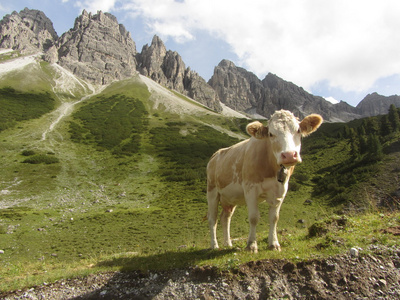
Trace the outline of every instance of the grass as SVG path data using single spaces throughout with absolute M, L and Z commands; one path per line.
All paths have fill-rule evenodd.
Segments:
M 350 217 L 345 228 L 334 227 L 329 233 L 312 238 L 308 237 L 308 228 L 322 219 L 329 220 L 338 207 L 329 205 L 330 194 L 315 194 L 316 182 L 349 159 L 349 147 L 346 139 L 336 140 L 326 135 L 338 128 L 330 128 L 321 135 L 313 135 L 305 139 L 303 145 L 303 163 L 296 168 L 289 192 L 282 207 L 278 227 L 282 253 L 269 251 L 267 241 L 268 224 L 266 203 L 260 205 L 261 218 L 258 228 L 259 253 L 254 255 L 237 249 L 244 249 L 248 232 L 247 209 L 239 206 L 233 216 L 231 233 L 235 248 L 210 251 L 208 225 L 202 220 L 207 211 L 205 169 L 208 159 L 216 149 L 236 143 L 237 139 L 208 125 L 218 126 L 228 133 L 244 135 L 245 120 L 226 118 L 206 110 L 195 116 L 174 114 L 165 110 L 154 110 L 147 88 L 135 78 L 111 85 L 100 94 L 77 105 L 74 114 L 64 119 L 45 141 L 41 139 L 42 133 L 48 126 L 49 114 L 17 122 L 14 126 L 0 132 L 0 156 L 3 162 L 0 186 L 0 249 L 5 251 L 0 257 L 0 291 L 12 290 L 65 278 L 80 276 L 103 271 L 169 269 L 198 265 L 213 265 L 222 269 L 233 269 L 242 263 L 258 259 L 282 258 L 296 260 L 332 255 L 346 251 L 352 246 L 366 247 L 372 243 L 397 244 L 399 239 L 388 234 L 381 234 L 379 230 L 390 224 L 398 225 L 399 214 L 381 215 L 377 212 Z M 36 157 L 41 164 L 22 163 Z M 53 73 L 47 69 L 40 77 L 45 78 Z M 51 164 L 45 163 L 51 158 L 58 159 Z M 78 101 L 80 95 L 75 100 L 71 94 L 68 101 Z M 220 227 L 218 237 L 223 237 Z M 82 87 L 76 94 L 81 95 Z
M 207 250 L 206 245 L 189 246 L 183 247 L 175 246 L 149 251 L 135 251 L 119 248 L 119 251 L 111 250 L 104 250 L 88 257 L 81 256 L 75 260 L 67 262 L 58 256 L 49 256 L 42 260 L 30 262 L 20 261 L 13 264 L 5 263 L 2 270 L 2 279 L 0 285 L 0 290 L 18 289 L 27 286 L 35 285 L 60 279 L 86 275 L 92 273 L 118 270 L 122 271 L 139 270 L 145 272 L 152 270 L 164 270 L 194 266 L 212 265 L 221 270 L 233 270 L 243 263 L 256 260 L 269 259 L 283 259 L 295 262 L 312 259 L 327 257 L 349 251 L 351 247 L 361 248 L 363 255 L 370 253 L 368 247 L 373 244 L 392 246 L 398 245 L 399 238 L 390 234 L 381 232 L 389 226 L 400 226 L 400 214 L 385 214 L 369 213 L 363 215 L 348 217 L 345 225 L 332 229 L 327 233 L 317 237 L 309 237 L 306 229 L 289 230 L 280 236 L 283 252 L 269 251 L 265 232 L 259 233 L 259 253 L 253 254 L 243 250 L 246 240 L 234 241 L 234 248 L 227 248 L 219 250 Z

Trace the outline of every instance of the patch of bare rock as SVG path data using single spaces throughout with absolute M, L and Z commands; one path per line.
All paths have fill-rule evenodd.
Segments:
M 295 263 L 287 260 L 265 260 L 250 262 L 230 271 L 221 271 L 213 267 L 196 267 L 171 271 L 153 272 L 116 272 L 91 275 L 84 278 L 61 280 L 51 284 L 47 284 L 24 290 L 15 291 L 0 295 L 1 299 L 158 299 L 302 299 L 400 299 L 400 247 L 371 246 L 370 251 L 359 251 L 325 259 L 314 259 Z

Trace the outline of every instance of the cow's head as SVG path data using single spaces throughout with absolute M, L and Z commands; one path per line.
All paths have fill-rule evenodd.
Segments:
M 316 114 L 312 114 L 306 117 L 301 122 L 289 111 L 281 110 L 275 112 L 271 117 L 267 127 L 266 127 L 258 121 L 248 124 L 246 129 L 249 134 L 257 139 L 268 139 L 271 144 L 273 153 L 276 159 L 278 165 L 283 165 L 286 167 L 292 166 L 302 161 L 300 156 L 301 140 L 301 136 L 306 136 L 317 130 L 323 120 L 321 116 Z

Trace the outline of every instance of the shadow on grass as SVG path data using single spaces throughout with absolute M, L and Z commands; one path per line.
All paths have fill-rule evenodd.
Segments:
M 96 265 L 99 267 L 116 267 L 123 271 L 133 271 L 166 270 L 184 268 L 194 266 L 200 262 L 205 260 L 214 259 L 237 251 L 237 249 L 227 249 L 215 250 L 205 249 L 201 250 L 195 249 L 182 249 L 184 250 L 166 251 L 162 253 L 127 257 L 117 257 L 101 262 Z

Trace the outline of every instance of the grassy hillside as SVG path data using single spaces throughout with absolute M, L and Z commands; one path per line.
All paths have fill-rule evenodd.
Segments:
M 283 249 L 282 253 L 267 252 L 267 205 L 261 204 L 261 220 L 257 230 L 261 253 L 254 256 L 234 250 L 205 251 L 209 246 L 208 225 L 203 220 L 207 210 L 206 195 L 205 167 L 209 158 L 216 149 L 237 143 L 237 136 L 245 136 L 244 129 L 247 120 L 227 118 L 196 105 L 196 114 L 187 114 L 169 110 L 166 102 L 162 103 L 138 77 L 116 83 L 99 92 L 85 83 L 54 80 L 54 74 L 65 80 L 63 74 L 47 65 L 41 65 L 40 77 L 51 86 L 47 90 L 40 87 L 29 92 L 16 89 L 3 89 L 9 94 L 0 100 L 12 106 L 17 104 L 22 94 L 38 100 L 28 103 L 35 107 L 22 117 L 24 110 L 14 109 L 12 122 L 0 132 L 0 154 L 3 164 L 0 185 L 0 249 L 5 252 L 1 255 L 0 290 L 13 289 L 59 278 L 107 270 L 124 269 L 173 268 L 196 264 L 212 264 L 225 268 L 232 268 L 244 261 L 271 257 L 306 258 L 323 253 L 327 255 L 344 251 L 350 246 L 369 244 L 375 231 L 389 224 L 396 225 L 399 221 L 398 215 L 376 215 L 356 216 L 340 227 L 331 226 L 331 221 L 320 224 L 331 227 L 331 233 L 308 237 L 308 228 L 322 219 L 331 220 L 332 214 L 355 204 L 357 197 L 351 196 L 357 191 L 364 191 L 377 185 L 378 175 L 388 169 L 398 177 L 398 133 L 393 133 L 383 144 L 384 156 L 367 166 L 369 171 L 350 164 L 354 159 L 351 154 L 350 139 L 342 134 L 344 124 L 327 124 L 303 142 L 303 163 L 297 167 L 286 199 L 281 211 L 279 226 L 279 236 Z M 244 248 L 248 233 L 247 209 L 239 206 L 233 218 L 232 231 L 235 247 Z M 338 179 L 332 187 L 327 184 L 342 173 L 351 173 L 350 165 L 355 170 L 355 182 L 343 182 Z M 63 105 L 72 103 L 61 120 L 52 128 Z M 383 235 L 382 239 L 388 244 L 397 242 L 388 235 Z M 340 188 L 341 201 L 334 200 Z M 343 241 L 339 244 L 330 242 L 336 238 Z M 368 208 L 375 207 L 375 203 L 367 202 Z M 387 189 L 387 193 L 395 192 L 393 187 Z M 84 98 L 85 93 L 94 95 Z M 12 82 L 8 76 L 4 81 Z

